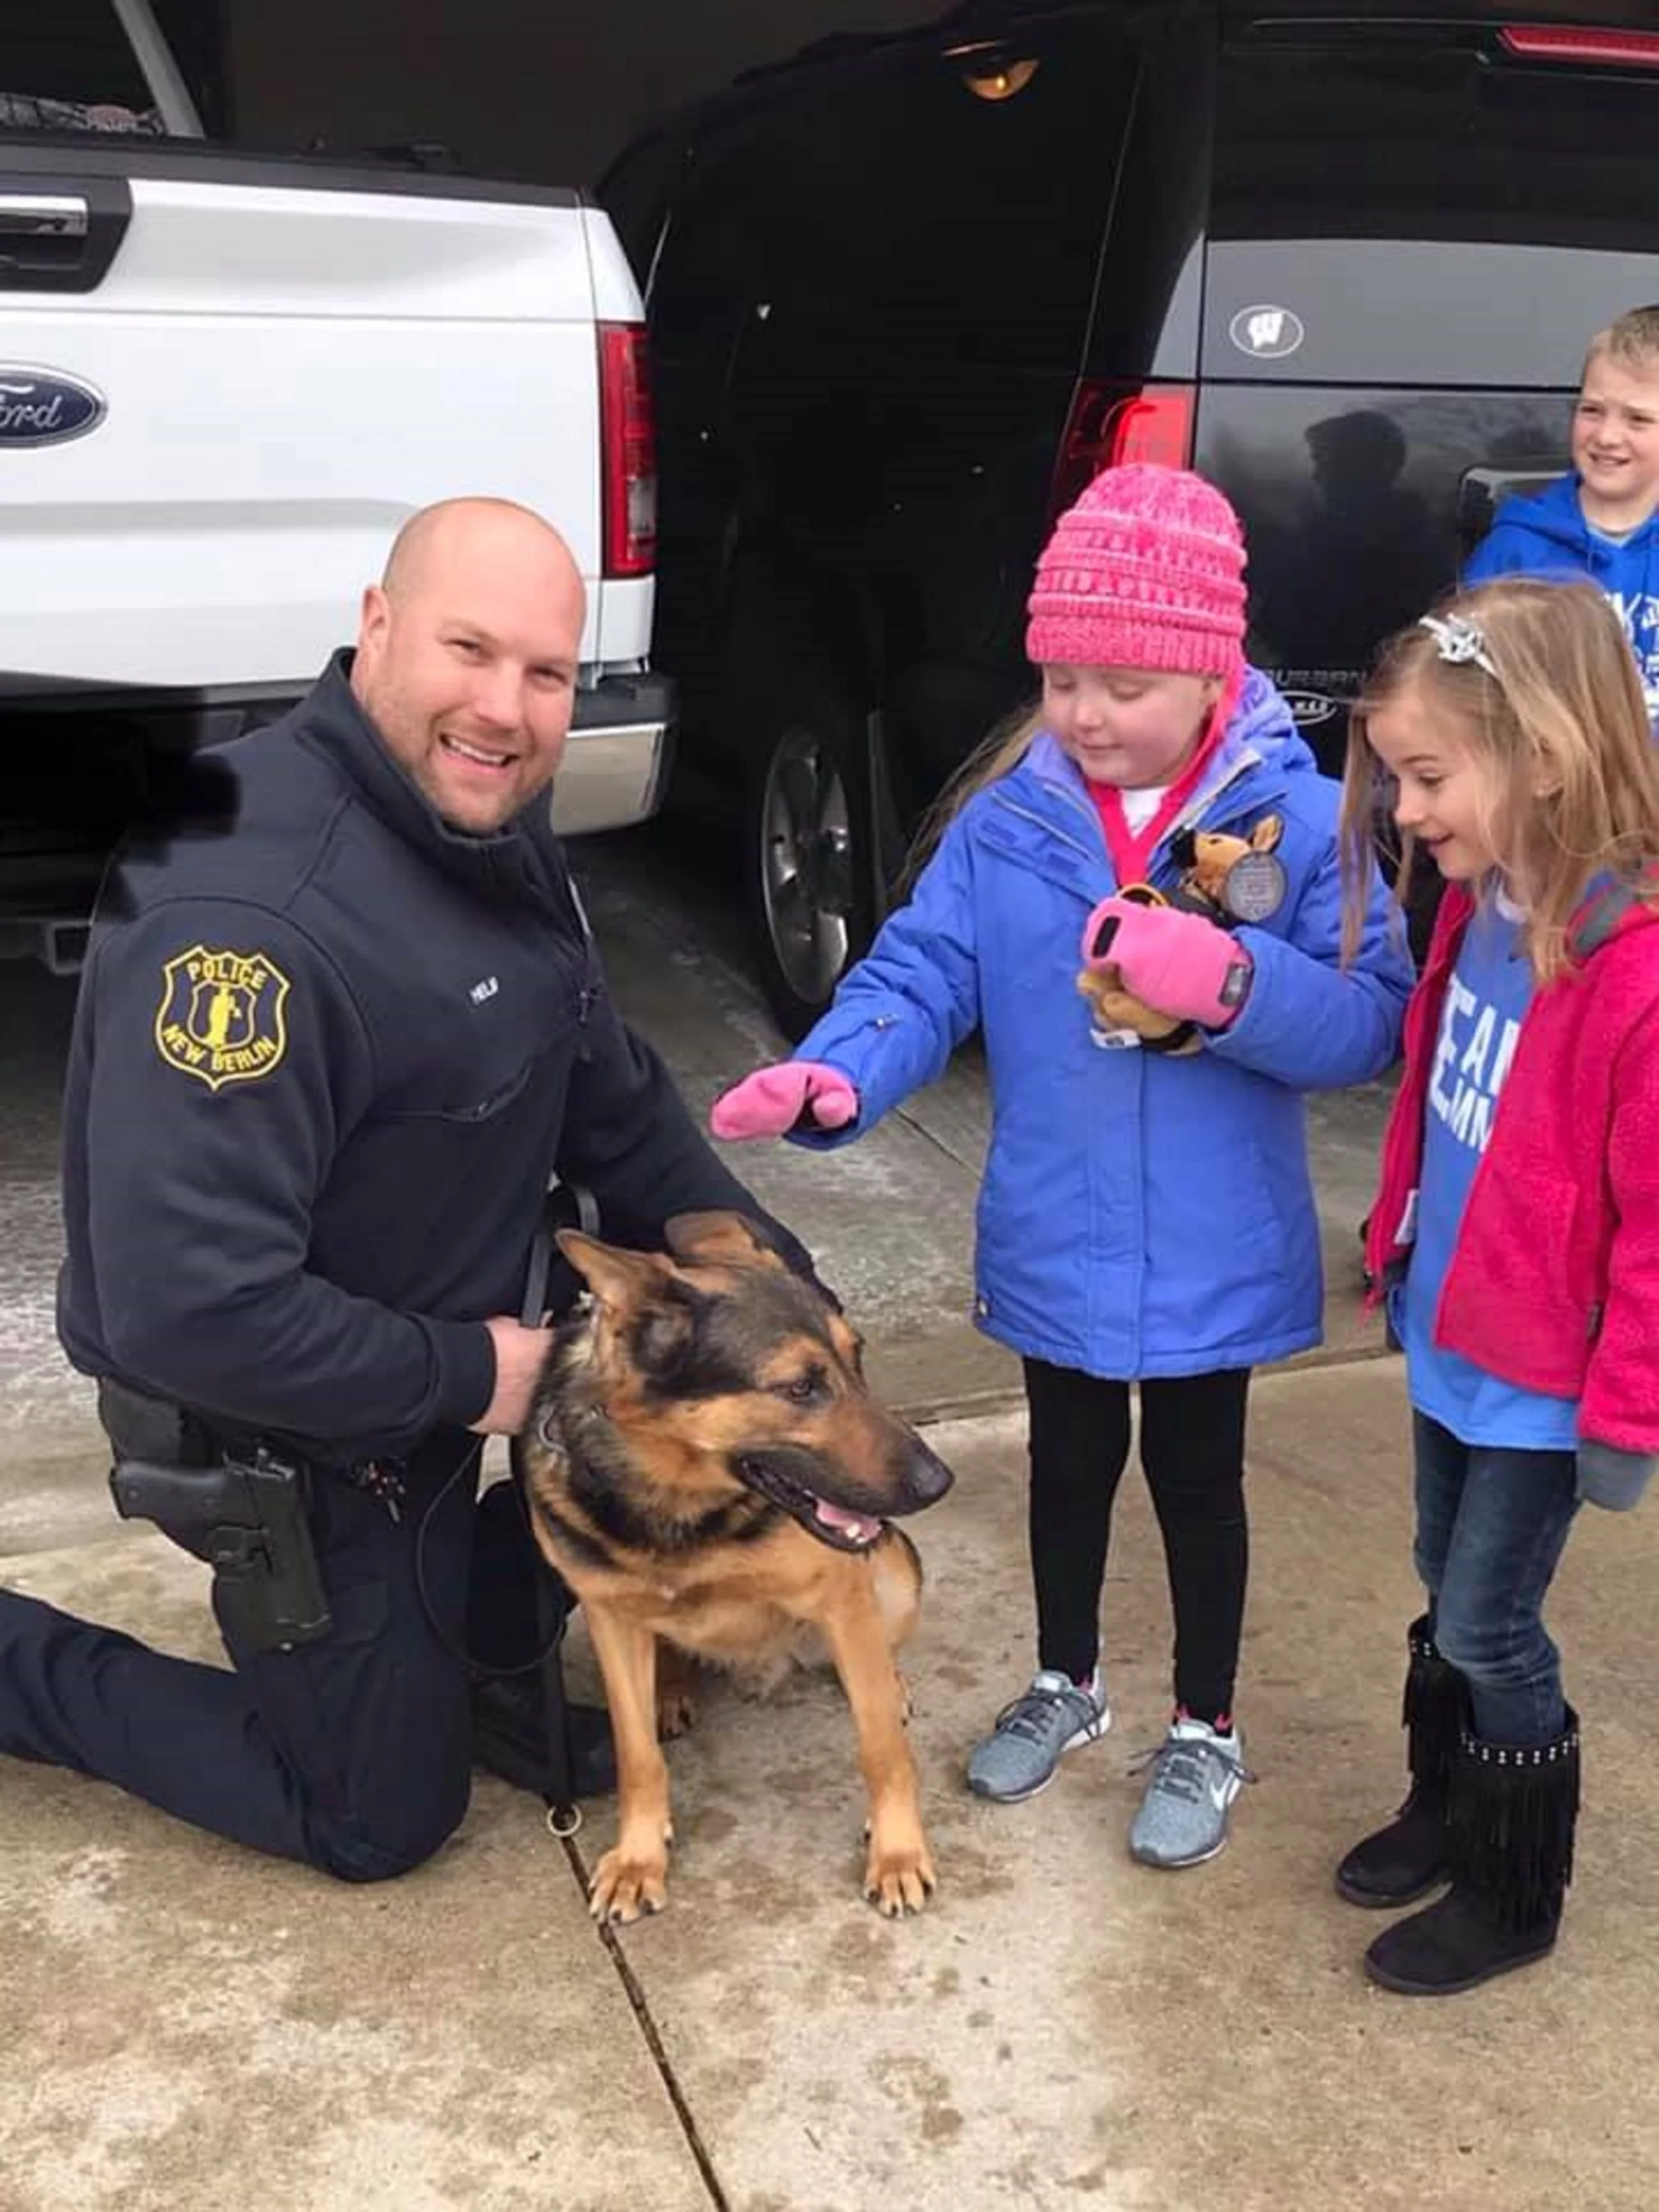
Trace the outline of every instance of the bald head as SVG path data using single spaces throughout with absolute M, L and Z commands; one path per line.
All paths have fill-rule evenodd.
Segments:
M 409 518 L 392 544 L 380 583 L 365 592 L 352 683 L 354 691 L 391 752 L 451 826 L 481 836 L 495 833 L 549 784 L 558 765 L 573 710 L 586 597 L 574 559 L 561 534 L 533 511 L 504 500 L 465 497 L 437 503 Z
M 499 559 L 542 565 L 550 587 L 562 580 L 582 589 L 577 565 L 562 534 L 534 511 L 515 502 L 494 498 L 466 497 L 447 500 L 416 511 L 399 529 L 388 555 L 380 586 L 388 596 L 408 598 L 430 587 L 434 577 L 447 568 L 488 564 Z

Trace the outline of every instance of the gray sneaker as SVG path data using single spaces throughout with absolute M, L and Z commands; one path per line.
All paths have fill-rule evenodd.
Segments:
M 1138 1764 L 1152 1769 L 1130 1834 L 1130 1853 L 1140 1863 L 1164 1869 L 1180 1869 L 1200 1863 L 1218 1855 L 1227 1840 L 1229 1808 L 1246 1781 L 1254 1779 L 1243 1765 L 1243 1741 L 1236 1729 L 1224 1736 L 1203 1722 L 1183 1718 L 1176 1720 L 1163 1744 L 1143 1755 Z
M 975 1794 L 1004 1803 L 1022 1802 L 1042 1790 L 1054 1778 L 1060 1759 L 1069 1750 L 1100 1737 L 1110 1725 L 1110 1717 L 1097 1670 L 1091 1686 L 1080 1687 L 1062 1673 L 1038 1671 L 1026 1692 L 1006 1706 L 997 1717 L 992 1734 L 974 1748 L 968 1765 L 968 1785 Z

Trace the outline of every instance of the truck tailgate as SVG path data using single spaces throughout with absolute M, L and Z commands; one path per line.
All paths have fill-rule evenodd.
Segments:
M 304 165 L 167 149 L 0 149 L 0 201 L 112 199 L 119 236 L 101 276 L 93 236 L 77 282 L 72 240 L 45 254 L 57 271 L 0 266 L 0 384 L 15 392 L 40 374 L 91 386 L 105 408 L 94 428 L 66 441 L 22 446 L 0 436 L 0 672 L 31 679 L 126 685 L 304 684 L 352 629 L 360 589 L 379 572 L 392 532 L 416 507 L 450 495 L 499 493 L 538 507 L 565 532 L 591 588 L 586 659 L 599 657 L 600 465 L 593 281 L 585 214 L 575 194 L 526 191 L 511 199 L 449 178 L 311 170 Z

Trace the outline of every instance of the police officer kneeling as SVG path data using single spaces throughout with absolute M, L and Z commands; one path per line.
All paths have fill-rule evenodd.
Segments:
M 358 640 L 286 720 L 215 753 L 232 817 L 129 847 L 104 896 L 80 991 L 65 1098 L 60 1336 L 75 1366 L 98 1379 L 119 1503 L 215 1562 L 214 1607 L 234 1672 L 182 1662 L 14 1592 L 0 1592 L 0 1751 L 92 1772 L 199 1826 L 355 1881 L 397 1876 L 434 1853 L 465 1814 L 476 1742 L 468 1638 L 493 1629 L 497 1663 L 534 1659 L 533 1559 L 521 1517 L 477 1512 L 482 1438 L 524 1425 L 549 1339 L 520 1316 L 549 1173 L 593 1194 L 608 1237 L 649 1249 L 677 1211 L 731 1206 L 750 1215 L 795 1267 L 808 1257 L 714 1158 L 657 1058 L 617 1017 L 545 803 L 572 714 L 586 606 L 581 580 L 562 540 L 536 515 L 498 501 L 462 501 L 415 516 L 364 600 Z M 610 1756 L 599 1715 L 577 1735 L 589 1788 Z

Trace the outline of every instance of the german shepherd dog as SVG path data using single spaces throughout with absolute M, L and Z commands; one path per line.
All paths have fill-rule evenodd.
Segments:
M 663 1908 L 671 1827 L 667 1770 L 659 1746 L 659 1644 L 744 1671 L 787 1662 L 805 1626 L 820 1632 L 851 1705 L 869 1804 L 864 1894 L 889 1917 L 921 1909 L 935 1882 L 905 1730 L 907 1700 L 894 1656 L 916 1624 L 922 1576 L 915 1548 L 888 1520 L 936 1502 L 952 1483 L 951 1471 L 866 1389 L 859 1337 L 824 1297 L 785 1267 L 737 1213 L 682 1214 L 665 1224 L 666 1254 L 626 1251 L 568 1230 L 556 1239 L 590 1293 L 559 1331 L 523 1446 L 523 1467 L 538 1541 L 585 1606 L 617 1747 L 618 1841 L 599 1860 L 589 1893 L 593 1916 L 624 1923 Z

